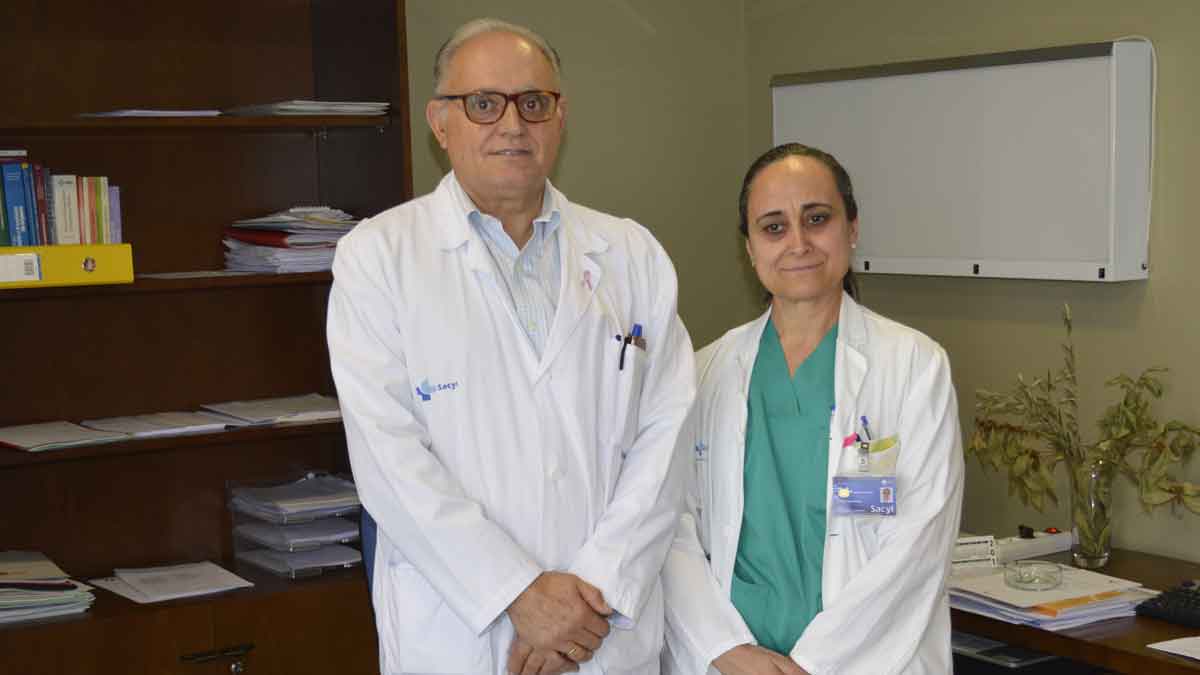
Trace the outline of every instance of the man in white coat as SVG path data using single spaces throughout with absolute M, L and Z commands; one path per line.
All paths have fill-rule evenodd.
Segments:
M 677 519 L 683 480 L 672 448 L 695 391 L 690 339 L 676 313 L 677 280 L 666 253 L 645 227 L 571 203 L 546 178 L 555 162 L 567 112 L 557 53 L 527 28 L 492 20 L 478 20 L 462 26 L 438 52 L 434 97 L 426 107 L 426 119 L 453 167 L 434 192 L 365 220 L 338 244 L 328 316 L 328 343 L 346 430 L 351 464 L 362 502 L 379 524 L 373 585 L 382 673 L 644 673 L 657 673 L 664 628 L 661 570 Z

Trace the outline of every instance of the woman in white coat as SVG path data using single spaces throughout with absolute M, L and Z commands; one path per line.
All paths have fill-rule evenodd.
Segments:
M 849 260 L 858 238 L 857 207 L 848 173 L 830 154 L 795 143 L 768 150 L 747 171 L 739 199 L 740 226 L 752 264 L 770 299 L 767 311 L 756 320 L 732 330 L 698 354 L 699 389 L 695 405 L 680 435 L 680 452 L 692 456 L 694 466 L 684 512 L 664 570 L 668 647 L 664 654 L 665 673 L 945 674 L 951 672 L 950 627 L 945 581 L 960 519 L 963 467 L 956 399 L 946 352 L 928 337 L 858 305 Z

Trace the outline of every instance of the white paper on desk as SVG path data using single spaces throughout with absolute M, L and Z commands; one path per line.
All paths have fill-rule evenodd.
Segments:
M 172 599 L 217 593 L 233 589 L 254 586 L 250 582 L 209 561 L 196 563 L 148 568 L 119 568 L 114 570 L 114 577 L 96 579 L 90 582 L 141 603 L 163 601 Z M 123 583 L 114 583 L 113 579 Z M 137 593 L 130 593 L 130 588 Z
M 1200 660 L 1200 635 L 1197 636 L 1180 638 L 1149 644 L 1148 647 L 1174 654 L 1194 659 Z
M 1003 568 L 997 568 L 993 574 L 964 576 L 952 575 L 949 581 L 950 588 L 968 592 L 1020 608 L 1026 608 L 1048 603 L 1139 587 L 1139 583 L 1068 566 L 1062 566 L 1063 578 L 1061 585 L 1053 589 L 1038 591 L 1027 591 L 1009 587 L 1004 580 Z

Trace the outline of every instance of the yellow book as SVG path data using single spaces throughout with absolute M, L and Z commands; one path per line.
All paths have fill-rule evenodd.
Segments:
M 133 283 L 132 250 L 130 244 L 91 244 L 87 245 L 60 245 L 29 247 L 0 247 L 0 289 Z

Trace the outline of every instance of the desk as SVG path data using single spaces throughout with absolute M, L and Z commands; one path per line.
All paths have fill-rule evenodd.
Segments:
M 1058 632 L 1007 623 L 979 615 L 952 609 L 952 625 L 954 629 L 1002 641 L 1006 643 L 1053 654 L 1120 672 L 1141 675 L 1200 675 L 1200 663 L 1146 647 L 1147 644 L 1181 637 L 1200 635 L 1200 630 L 1166 622 L 1140 617 L 1113 619 Z M 1100 572 L 1113 576 L 1138 581 L 1148 588 L 1163 590 L 1178 585 L 1183 579 L 1200 578 L 1200 564 L 1132 551 L 1114 550 L 1109 565 Z M 1069 562 L 1069 554 L 1060 554 L 1046 558 L 1064 563 Z

